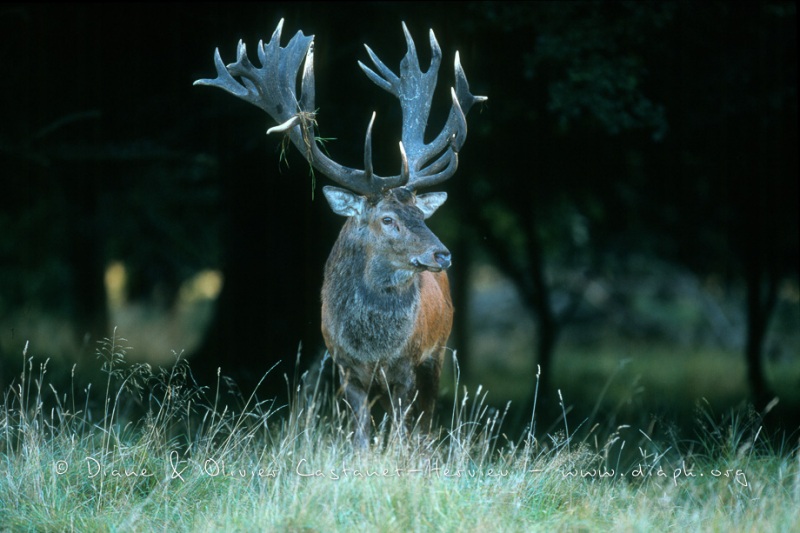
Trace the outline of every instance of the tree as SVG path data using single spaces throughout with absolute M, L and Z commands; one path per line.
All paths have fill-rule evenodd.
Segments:
M 548 386 L 551 361 L 561 329 L 578 313 L 587 283 L 599 265 L 600 251 L 609 244 L 595 236 L 595 227 L 614 217 L 605 209 L 614 199 L 613 177 L 624 173 L 627 153 L 621 138 L 629 144 L 663 137 L 667 128 L 663 107 L 645 95 L 646 65 L 640 49 L 646 38 L 668 23 L 671 9 L 652 4 L 569 3 L 481 5 L 489 22 L 479 31 L 490 32 L 484 57 L 502 57 L 517 49 L 522 54 L 506 57 L 507 66 L 494 86 L 502 88 L 502 94 L 492 94 L 489 101 L 503 101 L 502 113 L 493 113 L 493 154 L 476 172 L 481 178 L 470 190 L 466 206 L 473 206 L 467 220 L 477 221 L 475 231 L 481 233 L 486 227 L 491 237 L 483 241 L 500 267 L 514 280 L 537 323 L 536 359 L 543 371 L 543 385 Z M 583 275 L 554 282 L 559 269 L 584 271 Z
M 745 283 L 747 327 L 744 350 L 752 395 L 762 405 L 771 398 L 764 376 L 762 352 L 781 279 L 798 274 L 797 150 L 796 10 L 794 2 L 776 2 L 755 4 L 715 2 L 698 9 L 681 4 L 675 20 L 680 31 L 671 34 L 669 57 L 665 57 L 658 81 L 673 111 L 670 121 L 674 131 L 661 154 L 654 154 L 653 172 L 664 185 L 660 190 L 663 205 L 661 212 L 678 210 L 683 215 L 668 225 L 686 244 L 668 254 L 701 274 L 716 270 Z
M 512 50 L 525 51 L 497 80 L 504 94 L 489 97 L 508 102 L 506 115 L 495 114 L 494 156 L 478 171 L 483 178 L 470 192 L 475 217 L 492 235 L 485 242 L 499 264 L 516 283 L 538 323 L 537 359 L 546 374 L 560 329 L 581 309 L 582 289 L 589 278 L 603 270 L 604 256 L 646 254 L 690 267 L 701 276 L 716 271 L 746 283 L 748 328 L 744 347 L 752 391 L 757 399 L 766 396 L 760 355 L 780 279 L 797 271 L 796 57 L 795 9 L 792 3 L 757 4 L 619 3 L 578 2 L 571 3 L 480 5 L 486 13 L 490 57 L 500 57 Z M 559 269 L 574 270 L 582 265 L 586 275 L 570 280 L 559 279 Z

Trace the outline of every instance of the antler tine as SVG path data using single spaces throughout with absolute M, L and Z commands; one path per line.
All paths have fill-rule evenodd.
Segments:
M 402 141 L 399 144 L 399 148 L 401 156 L 401 171 L 402 185 L 404 186 L 408 184 L 410 179 L 410 169 L 407 154 Z
M 372 150 L 372 129 L 376 116 L 376 112 L 373 112 L 371 119 L 368 126 L 365 138 L 364 158 L 365 172 L 367 178 L 371 178 L 373 175 Z
M 436 160 L 425 167 L 419 174 L 415 183 L 416 188 L 423 188 L 432 186 L 446 180 L 454 174 L 458 165 L 458 152 L 466 139 L 467 129 L 466 117 L 461 107 L 455 89 L 451 88 L 452 107 L 450 115 L 444 128 L 437 138 L 430 144 L 433 152 L 442 154 Z
M 430 144 L 436 148 L 442 149 L 450 142 L 449 138 L 451 133 L 455 132 L 459 138 L 456 144 L 456 150 L 460 149 L 466 139 L 466 115 L 474 104 L 486 101 L 488 97 L 472 95 L 469 90 L 469 85 L 467 79 L 460 61 L 460 54 L 456 52 L 454 64 L 455 74 L 455 89 L 451 89 L 451 93 L 453 100 L 453 104 L 450 115 L 446 124 L 439 136 Z
M 380 76 L 359 60 L 358 64 L 370 80 L 381 88 L 393 95 L 399 97 L 396 87 L 400 85 L 400 80 L 378 57 L 367 44 L 363 44 L 370 58 L 380 72 Z

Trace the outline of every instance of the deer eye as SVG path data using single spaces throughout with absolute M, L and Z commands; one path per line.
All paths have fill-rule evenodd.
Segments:
M 387 216 L 382 218 L 382 223 L 387 226 L 392 225 L 394 221 L 393 220 L 392 218 Z

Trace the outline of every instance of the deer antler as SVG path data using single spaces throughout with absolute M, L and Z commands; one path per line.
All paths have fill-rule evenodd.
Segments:
M 369 47 L 365 47 L 380 76 L 359 61 L 359 65 L 371 81 L 399 99 L 403 116 L 401 151 L 403 158 L 403 174 L 407 175 L 407 186 L 415 189 L 434 185 L 452 176 L 457 166 L 457 154 L 466 139 L 467 128 L 465 115 L 475 103 L 485 101 L 486 97 L 472 95 L 457 52 L 455 58 L 456 89 L 450 88 L 453 104 L 445 127 L 429 145 L 423 140 L 442 56 L 441 51 L 432 29 L 429 34 L 432 55 L 430 67 L 424 74 L 421 70 L 415 44 L 404 22 L 403 29 L 407 45 L 407 52 L 400 64 L 400 77 L 396 76 L 377 56 Z
M 245 46 L 240 40 L 237 50 L 237 62 L 224 66 L 217 48 L 214 58 L 218 78 L 196 80 L 194 84 L 218 87 L 263 109 L 279 124 L 267 132 L 284 132 L 312 166 L 342 186 L 367 196 L 377 196 L 389 189 L 400 186 L 416 189 L 437 184 L 451 177 L 457 168 L 457 153 L 466 139 L 467 128 L 465 115 L 475 103 L 485 101 L 486 97 L 471 95 L 457 52 L 455 59 L 456 86 L 451 92 L 453 103 L 448 119 L 443 129 L 430 144 L 423 142 L 441 58 L 441 50 L 431 29 L 430 34 L 432 53 L 431 65 L 427 72 L 421 72 L 415 46 L 404 22 L 403 27 L 408 50 L 400 65 L 400 78 L 396 75 L 366 46 L 367 51 L 378 73 L 358 61 L 360 66 L 370 80 L 399 99 L 403 118 L 400 147 L 402 166 L 399 176 L 381 177 L 374 175 L 372 161 L 372 128 L 375 118 L 373 114 L 366 132 L 363 170 L 342 166 L 325 155 L 316 144 L 314 110 L 313 36 L 306 36 L 300 31 L 292 37 L 286 47 L 280 47 L 283 18 L 266 46 L 260 40 L 257 53 L 262 67 L 257 68 L 248 59 Z M 296 94 L 297 73 L 304 60 L 300 99 Z

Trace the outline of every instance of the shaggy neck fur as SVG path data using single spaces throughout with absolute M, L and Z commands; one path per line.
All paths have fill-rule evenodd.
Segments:
M 361 361 L 389 361 L 399 356 L 412 332 L 419 307 L 419 276 L 412 270 L 398 270 L 382 257 L 368 257 L 358 233 L 368 229 L 348 226 L 356 225 L 355 220 L 348 220 L 339 237 L 326 264 L 323 297 L 330 310 L 328 326 L 340 341 L 342 351 L 354 359 Z M 342 354 L 332 354 L 336 357 Z

